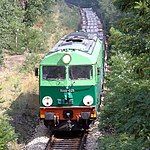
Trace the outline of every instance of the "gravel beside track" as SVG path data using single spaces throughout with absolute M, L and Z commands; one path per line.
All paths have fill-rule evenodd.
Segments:
M 40 124 L 36 127 L 34 136 L 30 142 L 25 146 L 24 150 L 44 150 L 49 140 L 50 135 L 49 131 L 41 121 Z

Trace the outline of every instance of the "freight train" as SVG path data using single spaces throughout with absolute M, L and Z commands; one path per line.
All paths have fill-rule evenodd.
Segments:
M 40 119 L 44 120 L 44 124 L 49 127 L 53 130 L 82 130 L 88 129 L 91 122 L 97 118 L 97 111 L 101 102 L 101 98 L 100 100 L 103 85 L 104 71 L 104 53 L 105 47 L 104 40 L 100 37 L 98 32 L 82 32 L 75 32 L 65 36 L 61 39 L 59 41 L 49 53 L 42 59 L 40 63 L 39 70 L 36 69 L 36 75 L 40 74 L 39 75 L 39 98 L 40 108 L 39 113 Z

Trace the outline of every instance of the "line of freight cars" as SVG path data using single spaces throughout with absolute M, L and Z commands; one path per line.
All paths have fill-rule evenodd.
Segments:
M 97 12 L 94 12 L 92 8 L 81 8 L 80 11 L 82 23 L 81 21 L 81 31 L 86 32 L 92 33 L 93 34 L 97 34 L 100 40 L 103 40 L 105 43 L 105 66 L 107 66 L 107 46 L 106 37 L 104 33 L 103 26 L 103 25 L 100 19 L 96 13 Z

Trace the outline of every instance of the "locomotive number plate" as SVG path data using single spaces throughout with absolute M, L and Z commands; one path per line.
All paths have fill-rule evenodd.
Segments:
M 76 91 L 73 89 L 60 89 L 60 92 L 65 93 L 69 92 L 72 93 Z

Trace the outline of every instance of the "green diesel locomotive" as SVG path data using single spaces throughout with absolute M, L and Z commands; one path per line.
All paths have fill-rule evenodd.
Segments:
M 87 33 L 83 32 L 76 32 L 68 35 L 62 38 L 48 54 L 44 57 L 40 63 L 39 72 L 39 95 L 40 109 L 39 114 L 40 118 L 44 120 L 45 125 L 53 129 L 57 130 L 70 129 L 68 130 L 86 129 L 89 127 L 90 123 L 96 119 L 97 115 L 97 110 L 101 102 L 100 95 L 102 91 L 103 80 L 104 72 L 104 42 L 98 38 L 96 34 Z

